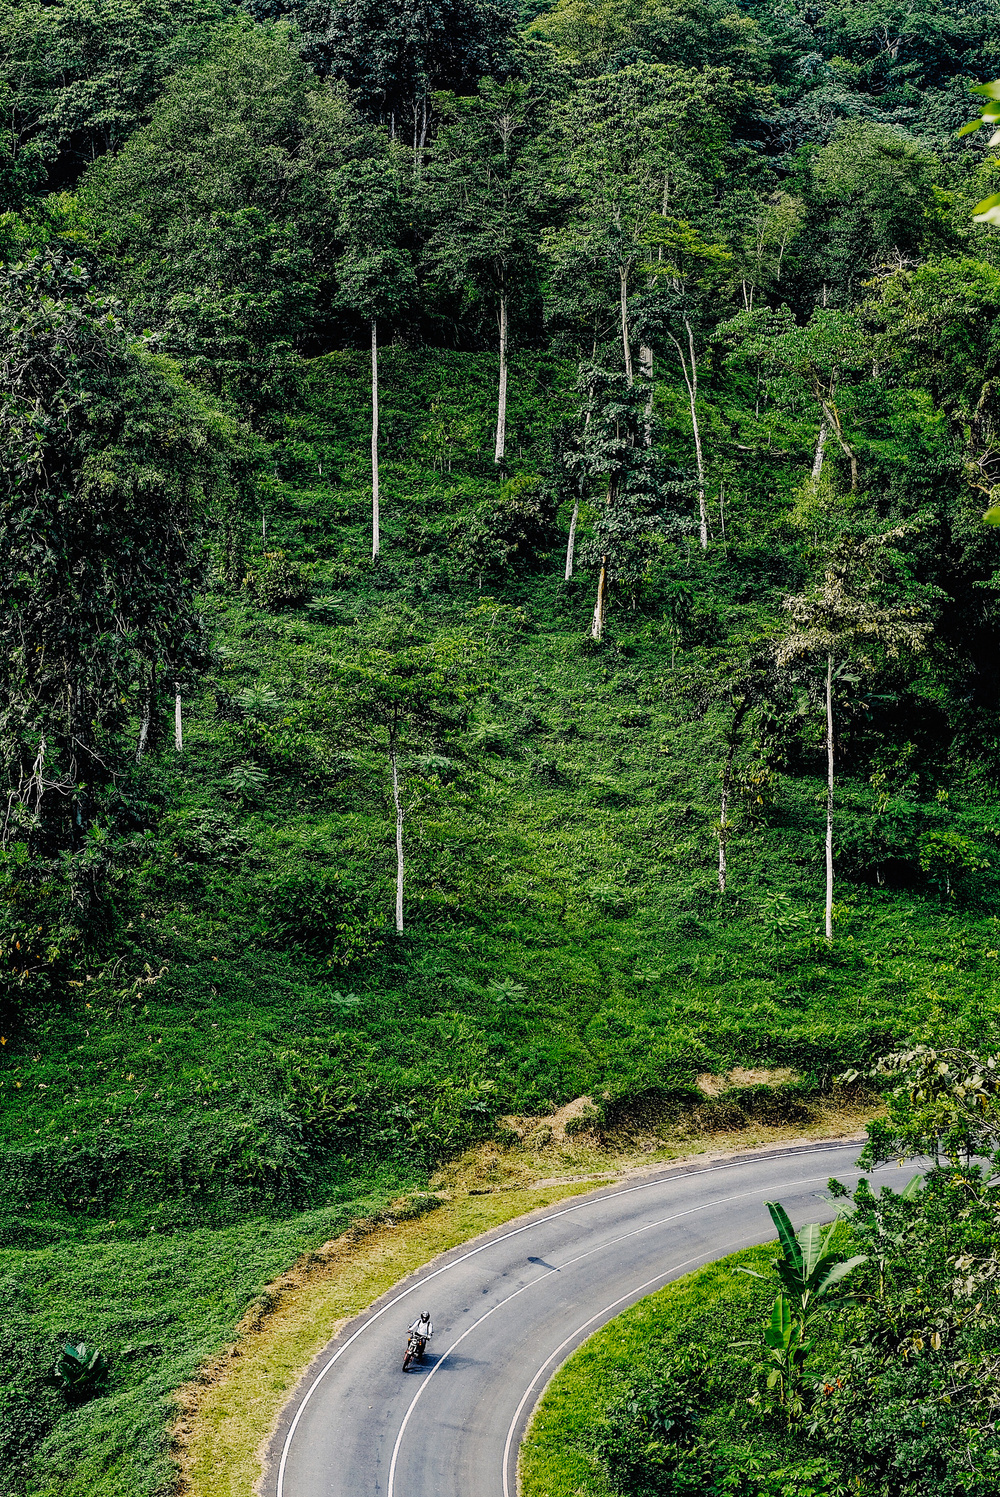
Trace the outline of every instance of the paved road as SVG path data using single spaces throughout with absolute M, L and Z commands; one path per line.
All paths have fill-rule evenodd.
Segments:
M 317 1359 L 288 1407 L 272 1445 L 264 1497 L 515 1497 L 517 1449 L 536 1400 L 552 1373 L 589 1335 L 633 1302 L 708 1261 L 775 1236 L 764 1202 L 779 1198 L 796 1224 L 833 1217 L 826 1184 L 831 1174 L 853 1188 L 859 1145 L 836 1144 L 757 1154 L 724 1163 L 677 1168 L 577 1198 L 502 1227 L 445 1255 L 400 1284 L 346 1327 Z M 406 1327 L 424 1307 L 431 1311 L 436 1331 L 423 1367 L 404 1375 L 400 1369 Z

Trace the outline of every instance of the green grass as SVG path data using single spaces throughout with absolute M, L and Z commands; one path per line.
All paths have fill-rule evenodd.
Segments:
M 768 805 L 744 803 L 730 849 L 730 893 L 717 896 L 715 830 L 725 722 L 703 685 L 734 642 L 773 623 L 797 565 L 779 484 L 733 509 L 728 555 L 668 554 L 635 609 L 615 597 L 606 647 L 585 645 L 594 569 L 563 585 L 560 536 L 534 569 L 472 576 L 460 548 L 473 513 L 488 514 L 500 493 L 488 435 L 495 369 L 487 356 L 387 350 L 384 356 L 384 560 L 369 563 L 365 356 L 334 354 L 311 365 L 300 402 L 275 431 L 266 543 L 308 569 L 315 606 L 270 613 L 248 592 L 211 591 L 204 600 L 216 654 L 201 691 L 185 701 L 185 754 L 175 757 L 166 734 L 123 785 L 108 929 L 60 1003 L 26 1012 L 0 1051 L 0 1347 L 15 1371 L 0 1402 L 0 1493 L 156 1497 L 169 1491 L 168 1393 L 221 1343 L 270 1278 L 303 1251 L 488 1132 L 505 1112 L 542 1113 L 581 1093 L 604 1097 L 610 1116 L 646 1096 L 669 1108 L 692 1098 L 696 1075 L 740 1064 L 794 1067 L 805 1091 L 926 1026 L 976 1036 L 1000 1010 L 997 860 L 948 902 L 929 886 L 914 849 L 926 828 L 953 827 L 990 852 L 997 844 L 996 809 L 973 774 L 930 742 L 937 683 L 929 665 L 892 709 L 906 719 L 853 724 L 838 794 L 837 941 L 822 942 L 822 761 L 809 731 L 772 767 Z M 407 935 L 392 932 L 394 853 L 385 744 L 330 717 L 333 664 L 362 656 L 402 614 L 426 638 L 463 633 L 481 662 L 475 701 L 407 749 Z M 514 469 L 538 470 L 551 426 L 572 403 L 567 366 L 522 355 L 511 382 Z M 59 1338 L 72 1331 L 105 1346 L 114 1363 L 109 1395 L 71 1410 L 46 1380 Z M 673 668 L 657 590 L 681 574 L 696 586 L 696 611 Z M 894 873 L 881 888 L 870 871 L 875 840 Z M 247 566 L 260 562 L 256 515 Z

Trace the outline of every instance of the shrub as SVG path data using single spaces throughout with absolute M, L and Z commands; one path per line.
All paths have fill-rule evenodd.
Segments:
M 254 594 L 262 607 L 273 612 L 299 607 L 307 602 L 311 593 L 311 579 L 307 568 L 288 557 L 284 550 L 265 553 L 260 561 L 245 579 L 244 586 Z
M 61 1381 L 65 1395 L 75 1401 L 81 1401 L 103 1390 L 106 1385 L 109 1369 L 108 1360 L 101 1349 L 89 1346 L 85 1341 L 64 1344 L 54 1363 L 54 1372 Z
M 542 556 L 555 542 L 555 504 L 551 490 L 536 477 L 521 475 L 508 481 L 495 499 L 491 498 L 478 506 L 467 521 L 462 522 L 455 535 L 461 557 L 471 570 L 479 575 L 504 573 L 512 569 L 531 571 L 539 565 Z

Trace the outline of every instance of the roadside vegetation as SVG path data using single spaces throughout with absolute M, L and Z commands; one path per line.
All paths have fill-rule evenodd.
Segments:
M 779 1202 L 770 1205 L 779 1243 L 721 1260 L 642 1301 L 596 1334 L 554 1377 L 542 1399 L 521 1453 L 524 1497 L 675 1497 L 682 1493 L 739 1493 L 743 1497 L 924 1493 L 984 1497 L 996 1487 L 1000 1464 L 995 1415 L 999 1344 L 996 1176 L 981 1160 L 996 1152 L 998 1133 L 996 1062 L 965 1051 L 919 1048 L 887 1058 L 880 1069 L 893 1077 L 888 1117 L 872 1123 L 863 1160 L 873 1169 L 899 1152 L 938 1160 L 924 1179 L 917 1172 L 902 1186 L 874 1175 L 853 1192 L 829 1182 L 841 1212 L 830 1225 L 793 1227 Z
M 985 137 L 955 138 L 1000 42 L 1000 11 L 872 17 L 864 6 L 790 16 L 769 5 L 528 6 L 444 3 L 412 28 L 407 0 L 382 9 L 205 0 L 0 0 L 0 1137 L 0 1495 L 164 1497 L 176 1484 L 171 1398 L 291 1262 L 478 1149 L 517 1150 L 535 1121 L 588 1097 L 578 1130 L 595 1160 L 630 1128 L 651 1142 L 809 1120 L 839 1105 L 836 1078 L 923 1039 L 988 1053 L 1000 996 L 996 531 L 981 520 L 997 496 L 994 319 L 1000 303 L 1000 249 L 969 213 L 998 171 Z

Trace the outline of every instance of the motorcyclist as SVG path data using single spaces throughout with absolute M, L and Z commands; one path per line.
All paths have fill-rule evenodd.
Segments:
M 418 1356 L 422 1356 L 426 1347 L 427 1342 L 433 1334 L 433 1328 L 430 1313 L 425 1311 L 421 1313 L 417 1320 L 408 1328 L 411 1335 L 415 1340 L 415 1348 Z

